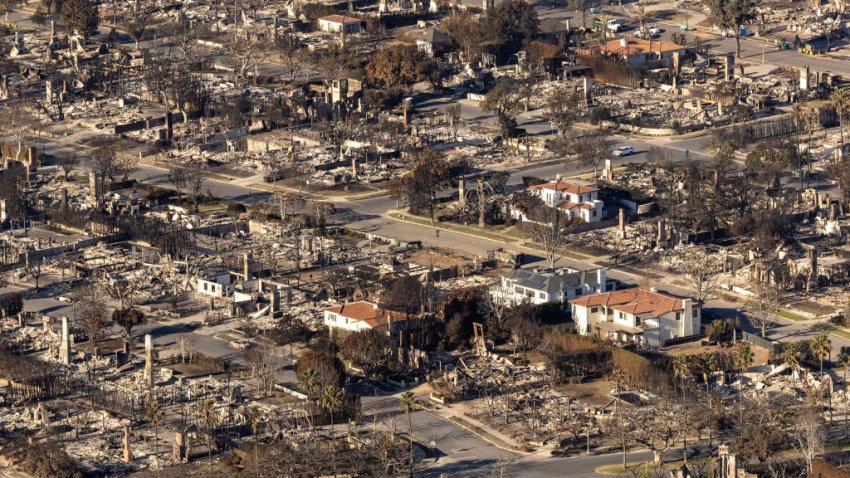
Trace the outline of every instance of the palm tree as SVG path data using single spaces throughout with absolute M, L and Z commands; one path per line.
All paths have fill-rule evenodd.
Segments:
M 745 342 L 740 342 L 734 356 L 736 366 L 738 366 L 741 370 L 742 375 L 745 373 L 746 369 L 751 366 L 754 358 L 754 354 L 751 347 L 749 343 Z
M 729 324 L 725 321 L 720 319 L 716 319 L 711 322 L 709 328 L 710 334 L 710 339 L 714 341 L 720 341 L 724 339 L 727 333 Z
M 257 476 L 259 476 L 259 470 L 258 449 L 259 441 L 257 435 L 258 428 L 263 419 L 263 411 L 256 405 L 253 404 L 247 408 L 247 417 L 249 421 L 254 439 L 254 465 Z
M 205 431 L 208 453 L 209 474 L 211 477 L 213 473 L 212 452 L 212 435 L 218 421 L 218 416 L 215 411 L 214 406 L 214 401 L 211 399 L 207 399 L 200 404 L 196 409 L 196 417 L 199 423 L 201 424 Z
M 823 366 L 824 358 L 831 356 L 831 343 L 826 334 L 818 334 L 812 342 L 811 347 L 814 354 L 818 357 L 820 364 L 820 373 L 819 377 L 823 380 Z M 831 403 L 832 393 L 829 394 L 830 424 L 832 421 L 832 401 Z
M 683 407 L 685 411 L 685 415 L 687 416 L 687 407 L 685 381 L 686 377 L 690 375 L 690 365 L 686 356 L 676 356 L 673 361 L 673 368 L 675 376 L 679 377 L 681 385 L 682 391 Z M 687 438 L 687 433 L 683 433 L 683 446 L 684 462 L 687 466 L 688 451 Z
M 615 368 L 612 374 L 612 378 L 616 384 L 617 400 L 617 409 L 618 419 L 622 440 L 622 451 L 623 455 L 622 460 L 622 465 L 623 469 L 627 469 L 627 436 L 623 425 L 622 404 L 622 393 L 625 389 L 626 376 L 620 368 Z
M 791 118 L 795 128 L 797 142 L 795 153 L 796 155 L 799 178 L 799 190 L 802 191 L 803 187 L 803 171 L 802 154 L 800 150 L 802 142 L 800 137 L 806 121 L 806 112 L 803 106 L 798 102 L 793 105 L 791 114 Z
M 338 387 L 333 385 L 329 385 L 323 390 L 321 398 L 321 406 L 329 413 L 331 424 L 331 430 L 333 447 L 332 460 L 334 472 L 334 476 L 336 476 L 336 450 L 337 446 L 336 442 L 335 431 L 334 415 L 341 405 L 342 390 Z
M 713 374 L 718 368 L 718 364 L 716 356 L 713 353 L 705 352 L 698 356 L 700 370 L 703 376 L 706 386 L 706 393 L 710 394 L 710 379 Z
M 820 362 L 820 375 L 823 376 L 823 366 L 824 358 L 830 354 L 831 348 L 831 343 L 826 334 L 818 334 L 814 339 L 812 343 L 812 351 L 818 358 Z
M 410 445 L 410 454 L 409 459 L 410 461 L 409 476 L 413 477 L 414 457 L 413 435 L 412 430 L 412 413 L 415 409 L 416 406 L 415 399 L 413 392 L 408 391 L 403 393 L 400 398 L 400 408 L 406 413 L 408 420 L 408 430 Z
M 147 414 L 148 418 L 154 427 L 155 433 L 155 443 L 154 441 L 157 472 L 157 477 L 160 477 L 159 449 L 158 445 L 159 443 L 159 439 L 158 430 L 164 416 L 164 412 L 162 404 L 158 399 L 154 398 L 148 402 Z
M 847 398 L 847 392 L 848 388 L 847 381 L 848 367 L 850 367 L 850 349 L 847 347 L 842 347 L 842 348 L 838 357 L 839 363 L 843 366 L 844 370 L 844 381 L 845 401 Z M 850 415 L 845 414 L 845 422 Z
M 749 343 L 745 342 L 740 342 L 735 352 L 734 358 L 736 366 L 740 368 L 741 374 L 741 389 L 739 395 L 739 418 L 743 421 L 743 375 L 747 369 L 752 365 L 754 354 Z
M 844 138 L 844 120 L 850 112 L 850 92 L 846 89 L 836 89 L 830 97 L 830 102 L 835 110 L 839 122 L 840 144 L 841 151 L 843 156 Z
M 304 391 L 308 398 L 307 402 L 309 409 L 308 413 L 310 417 L 309 419 L 311 431 L 313 428 L 313 409 L 315 397 L 315 392 L 318 385 L 318 376 L 316 370 L 311 368 L 304 371 L 299 378 L 299 384 L 302 390 Z
M 308 397 L 313 397 L 315 392 L 316 387 L 318 383 L 317 371 L 311 368 L 304 371 L 299 378 L 299 384 L 305 392 Z
M 813 132 L 821 126 L 820 117 L 820 110 L 816 107 L 810 107 L 805 110 L 804 125 L 808 136 L 807 145 L 807 155 L 810 155 L 812 150 L 812 138 Z M 811 161 L 807 160 L 807 172 L 811 174 Z M 808 188 L 809 179 L 808 176 L 806 183 Z
M 796 372 L 799 367 L 800 363 L 799 361 L 801 352 L 799 343 L 795 342 L 785 343 L 782 352 L 782 359 L 788 366 L 792 368 L 792 382 L 795 389 L 796 389 L 796 384 L 794 376 L 794 372 Z
M 685 381 L 686 377 L 690 375 L 691 371 L 690 368 L 690 364 L 686 356 L 678 356 L 673 359 L 673 368 L 675 376 L 679 378 L 683 396 L 684 396 L 686 392 L 685 387 Z

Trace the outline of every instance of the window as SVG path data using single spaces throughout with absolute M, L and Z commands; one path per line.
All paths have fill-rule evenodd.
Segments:
M 575 297 L 579 297 L 581 296 L 583 292 L 581 288 L 578 288 L 574 290 L 574 293 Z
M 635 326 L 639 326 L 641 324 L 641 320 L 639 316 L 635 316 Z
M 675 315 L 675 320 L 678 321 L 681 319 L 681 314 L 680 312 L 676 312 Z
M 598 211 L 594 210 L 592 212 L 592 217 L 596 217 L 597 216 L 597 212 Z
M 523 294 L 523 289 L 521 287 L 517 286 L 515 286 L 514 291 L 517 294 Z
M 590 310 L 591 313 L 597 313 L 598 311 L 598 307 L 592 307 Z
M 546 299 L 546 294 L 543 292 L 539 292 L 538 295 L 539 298 L 542 299 Z

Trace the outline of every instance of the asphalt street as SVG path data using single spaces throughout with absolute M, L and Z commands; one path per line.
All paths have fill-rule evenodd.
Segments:
M 622 459 L 620 454 L 569 458 L 546 458 L 519 456 L 499 449 L 471 433 L 429 412 L 421 410 L 412 414 L 414 434 L 421 441 L 434 444 L 439 451 L 439 457 L 435 465 L 417 476 L 438 477 L 442 472 L 450 476 L 513 476 L 517 477 L 566 476 L 582 478 L 596 476 L 593 470 L 602 465 L 619 463 Z M 471 255 L 482 255 L 501 244 L 496 241 L 445 230 L 438 235 L 433 227 L 402 222 L 386 217 L 386 212 L 395 206 L 394 201 L 386 196 L 369 199 L 338 202 L 338 219 L 353 228 L 403 240 L 421 240 L 428 245 L 452 248 Z M 827 56 L 811 57 L 790 50 L 776 51 L 757 39 L 746 38 L 741 41 L 743 60 L 753 63 L 765 62 L 778 66 L 802 67 L 808 65 L 814 70 L 850 76 L 850 62 Z M 640 153 L 615 162 L 615 166 L 626 161 L 642 161 L 646 159 L 645 152 L 654 146 L 666 149 L 671 157 L 679 161 L 704 158 L 703 138 L 638 140 L 615 135 L 615 146 L 631 145 Z M 218 197 L 239 202 L 256 203 L 265 201 L 270 193 L 220 181 L 207 181 L 205 187 Z M 398 413 L 398 397 L 393 395 L 371 397 L 367 395 L 363 398 L 364 412 L 373 409 L 386 414 L 396 413 L 399 430 L 406 430 L 406 418 Z M 552 177 L 557 174 L 579 172 L 562 164 L 550 164 L 513 172 L 509 184 L 520 184 L 522 176 Z M 551 127 L 540 110 L 517 117 L 518 125 L 533 135 L 551 134 Z M 815 333 L 809 327 L 786 320 L 772 331 L 771 338 L 793 340 L 809 337 Z M 27 301 L 27 308 L 57 316 L 73 314 L 73 310 L 68 305 L 49 298 L 35 298 Z M 146 183 L 169 187 L 167 170 L 141 165 L 134 174 L 134 178 Z M 441 111 L 455 103 L 456 99 L 449 96 L 424 96 L 417 99 L 416 108 L 423 110 Z M 481 111 L 474 102 L 461 101 L 461 114 L 467 123 L 493 123 L 493 116 Z M 156 331 L 158 344 L 166 345 L 192 326 L 187 324 L 173 329 Z M 720 54 L 735 51 L 735 39 L 716 39 L 708 40 L 712 53 Z M 575 14 L 562 6 L 544 11 L 541 5 L 541 16 L 545 18 L 574 18 Z M 720 301 L 711 301 L 708 306 L 728 316 L 736 314 L 736 305 Z M 9 17 L 13 21 L 42 29 L 28 21 L 29 14 L 14 10 Z M 278 65 L 263 63 L 259 68 L 260 74 L 281 74 L 284 70 Z M 559 264 L 577 268 L 595 267 L 593 262 L 562 259 Z M 627 272 L 611 271 L 611 276 L 627 282 L 635 282 L 636 276 Z M 832 335 L 833 348 L 850 345 L 850 341 Z M 632 459 L 649 459 L 650 453 L 631 454 Z M 210 337 L 209 347 L 222 347 L 221 342 Z M 200 54 L 218 56 L 217 52 L 201 49 Z M 671 286 L 664 288 L 672 292 L 685 293 L 681 289 Z M 135 333 L 142 334 L 149 330 L 143 325 Z M 664 39 L 675 30 L 667 26 Z M 611 7 L 613 13 L 622 14 L 620 7 Z M 154 42 L 144 42 L 143 46 L 154 46 Z M 443 194 L 457 194 L 451 188 Z M 101 35 L 109 33 L 104 28 Z

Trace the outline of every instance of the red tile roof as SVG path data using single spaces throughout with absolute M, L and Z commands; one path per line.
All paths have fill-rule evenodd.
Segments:
M 329 22 L 343 24 L 360 23 L 361 20 L 358 18 L 352 17 L 336 14 L 325 16 L 319 19 Z
M 378 328 L 387 325 L 387 317 L 391 317 L 393 322 L 406 321 L 406 315 L 400 312 L 390 311 L 386 310 L 375 304 L 365 301 L 357 301 L 333 307 L 326 308 L 325 310 L 347 318 L 356 322 L 363 322 L 371 328 Z
M 571 303 L 583 307 L 606 306 L 612 309 L 635 315 L 644 314 L 650 314 L 657 318 L 671 312 L 684 310 L 682 298 L 664 293 L 656 292 L 644 287 L 639 287 L 589 295 L 569 301 Z
M 556 206 L 559 208 L 567 210 L 571 210 L 576 207 L 581 205 L 580 203 L 576 203 L 568 201 L 566 201 Z
M 585 194 L 599 191 L 598 189 L 591 185 L 584 185 L 566 182 L 560 181 L 562 182 L 553 182 L 532 186 L 536 189 L 547 189 L 562 190 L 570 194 Z

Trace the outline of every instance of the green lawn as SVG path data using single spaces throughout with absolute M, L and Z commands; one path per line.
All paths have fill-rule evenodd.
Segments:
M 436 227 L 441 229 L 464 233 L 502 242 L 512 242 L 514 239 L 506 235 L 497 234 L 489 232 L 474 227 L 458 225 L 450 223 L 436 222 L 432 224 L 430 220 L 417 217 L 405 214 L 403 218 L 401 213 L 394 212 L 388 215 L 393 218 L 422 225 Z
M 798 314 L 785 310 L 781 310 L 776 314 L 784 318 L 796 321 L 804 321 L 809 320 L 808 318 Z
M 814 328 L 828 333 L 834 334 L 847 339 L 850 339 L 850 332 L 843 329 L 835 326 L 828 323 L 820 323 L 812 325 Z

